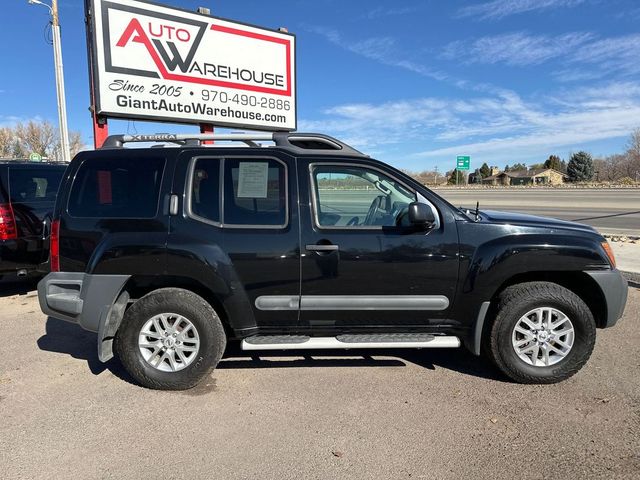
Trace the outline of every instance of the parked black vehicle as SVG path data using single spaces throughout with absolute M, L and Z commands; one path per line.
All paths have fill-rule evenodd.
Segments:
M 55 203 L 56 195 L 67 164 L 39 163 L 12 160 L 6 161 L 0 160 L 0 278 L 4 275 L 15 275 L 22 277 L 46 273 L 48 269 L 49 226 Z
M 527 383 L 553 383 L 571 376 L 585 364 L 593 349 L 597 328 L 611 327 L 622 315 L 628 290 L 605 239 L 589 226 L 540 217 L 456 208 L 405 174 L 328 136 L 299 134 L 112 136 L 101 150 L 80 153 L 71 163 L 57 201 L 52 226 L 51 273 L 38 284 L 41 309 L 48 315 L 73 322 L 98 334 L 98 354 L 102 362 L 117 354 L 128 371 L 142 386 L 176 390 L 192 387 L 215 367 L 229 341 L 239 341 L 243 350 L 467 347 L 474 355 L 485 354 L 512 380 Z M 160 141 L 178 143 L 178 148 L 123 148 L 123 142 Z M 201 139 L 244 141 L 246 147 L 200 146 Z M 267 148 L 254 142 L 272 140 L 276 145 Z

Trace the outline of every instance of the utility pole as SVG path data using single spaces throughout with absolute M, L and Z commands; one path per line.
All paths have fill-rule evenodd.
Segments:
M 54 59 L 56 78 L 56 85 L 58 108 L 60 137 L 60 141 L 63 161 L 67 163 L 71 161 L 70 154 L 69 139 L 67 121 L 63 66 L 61 47 L 61 38 L 58 11 L 58 0 L 52 0 L 52 20 Z
M 37 4 L 46 6 L 50 11 L 53 39 L 54 61 L 59 122 L 60 146 L 63 161 L 68 163 L 71 159 L 70 156 L 69 139 L 67 121 L 64 81 L 63 66 L 61 48 L 61 39 L 58 9 L 58 0 L 52 0 L 51 6 L 39 0 L 28 0 L 30 4 Z

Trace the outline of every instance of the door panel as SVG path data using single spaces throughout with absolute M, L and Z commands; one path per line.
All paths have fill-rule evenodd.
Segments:
M 458 244 L 455 223 L 451 216 L 441 215 L 438 227 L 429 231 L 412 229 L 408 224 L 406 206 L 415 199 L 416 193 L 393 178 L 393 173 L 379 165 L 369 165 L 365 162 L 355 162 L 345 170 L 345 163 L 300 162 L 301 196 L 310 200 L 301 203 L 302 247 L 301 325 L 366 327 L 397 326 L 420 327 L 445 323 L 454 295 L 458 272 Z M 326 246 L 318 251 L 317 246 Z
M 219 301 L 237 305 L 242 304 L 249 314 L 233 320 L 244 329 L 256 327 L 292 327 L 298 324 L 298 302 L 300 291 L 300 261 L 296 171 L 296 164 L 286 156 L 270 151 L 268 157 L 244 153 L 240 156 L 230 155 L 213 155 L 194 159 L 192 155 L 183 154 L 176 172 L 187 172 L 187 177 L 176 174 L 175 191 L 182 191 L 186 182 L 188 191 L 196 191 L 192 199 L 188 192 L 185 196 L 185 214 L 173 217 L 170 238 L 170 250 L 188 242 L 190 250 L 201 250 L 200 258 L 193 264 L 202 265 L 202 275 L 223 278 L 229 285 L 228 291 L 216 292 L 222 296 Z M 214 175 L 204 173 L 203 164 L 213 162 L 220 168 L 214 185 L 209 185 Z M 289 308 L 273 308 L 273 297 L 291 298 Z M 179 261 L 182 265 L 170 264 L 176 269 L 187 268 L 187 263 Z M 189 185 L 189 175 L 197 180 Z

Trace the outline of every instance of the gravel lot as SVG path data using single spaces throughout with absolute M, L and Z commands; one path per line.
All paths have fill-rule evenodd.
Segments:
M 555 386 L 523 386 L 506 382 L 491 366 L 463 351 L 407 351 L 336 356 L 336 352 L 322 352 L 306 358 L 289 354 L 250 358 L 231 351 L 209 381 L 189 392 L 156 392 L 133 386 L 115 360 L 105 365 L 98 363 L 94 335 L 41 314 L 35 292 L 0 297 L 0 333 L 3 362 L 0 368 L 0 478 L 142 478 L 273 479 L 532 478 L 640 478 L 640 290 L 632 288 L 626 314 L 615 329 L 600 331 L 596 349 L 588 365 L 574 378 Z

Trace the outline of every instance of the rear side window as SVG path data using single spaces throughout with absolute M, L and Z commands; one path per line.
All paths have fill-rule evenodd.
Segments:
M 224 214 L 224 223 L 228 225 L 282 227 L 287 224 L 287 203 L 286 170 L 285 165 L 274 159 L 232 159 L 226 158 L 225 163 Z
M 18 203 L 55 202 L 56 197 L 59 185 L 64 173 L 64 169 L 26 168 L 13 168 L 9 167 L 9 188 L 11 203 Z
M 75 217 L 118 218 L 152 218 L 156 216 L 158 208 L 159 194 L 165 163 L 164 158 L 136 158 L 132 156 L 125 158 L 87 159 L 78 170 L 70 194 L 68 206 L 68 213 Z

